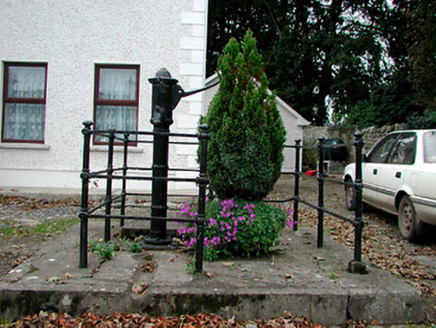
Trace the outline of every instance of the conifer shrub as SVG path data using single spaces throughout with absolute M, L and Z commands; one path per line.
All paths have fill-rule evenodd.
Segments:
M 260 200 L 267 196 L 280 176 L 281 168 L 283 161 L 283 150 L 286 133 L 279 112 L 276 106 L 275 95 L 268 92 L 268 81 L 263 67 L 262 58 L 257 49 L 256 40 L 250 30 L 240 44 L 236 39 L 232 38 L 224 49 L 222 55 L 218 61 L 218 75 L 220 79 L 219 89 L 212 101 L 207 115 L 201 120 L 209 125 L 211 137 L 208 146 L 208 175 L 211 180 L 210 187 L 220 199 L 231 199 Z

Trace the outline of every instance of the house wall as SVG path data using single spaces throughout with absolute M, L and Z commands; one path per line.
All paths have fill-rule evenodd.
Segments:
M 0 143 L 0 191 L 23 188 L 52 188 L 79 189 L 81 185 L 80 174 L 82 162 L 82 122 L 93 118 L 95 64 L 131 64 L 140 65 L 140 84 L 138 130 L 153 130 L 150 123 L 151 109 L 151 85 L 148 81 L 161 67 L 165 67 L 186 91 L 204 87 L 207 16 L 207 0 L 92 0 L 61 1 L 55 0 L 1 0 L 0 5 L 0 37 L 1 87 L 3 91 L 4 62 L 43 62 L 48 64 L 47 75 L 47 91 L 45 139 L 44 145 Z M 174 123 L 171 127 L 172 132 L 195 132 L 199 116 L 203 109 L 203 97 L 202 93 L 182 99 L 173 114 Z M 185 167 L 196 167 L 196 150 L 185 147 L 170 146 L 170 166 Z M 140 145 L 129 154 L 130 165 L 151 166 L 151 146 Z M 106 152 L 100 147 L 92 146 L 91 167 L 104 169 L 107 163 Z M 148 188 L 143 183 L 131 187 Z
M 284 151 L 284 161 L 282 167 L 282 172 L 290 172 L 295 171 L 296 149 L 286 146 L 292 146 L 296 144 L 296 140 L 303 141 L 303 126 L 310 123 L 300 122 L 299 118 L 280 102 L 278 102 L 277 107 L 281 115 L 282 119 L 286 132 L 286 139 Z M 302 158 L 300 154 L 300 159 Z

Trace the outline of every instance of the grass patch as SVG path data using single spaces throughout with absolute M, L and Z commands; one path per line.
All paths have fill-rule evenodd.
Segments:
M 22 225 L 12 221 L 7 221 L 3 222 L 3 226 L 0 226 L 0 235 L 3 236 L 23 236 L 23 237 L 35 235 L 59 234 L 64 232 L 75 224 L 79 223 L 79 219 L 75 218 L 74 219 L 70 219 L 54 220 L 43 222 L 39 224 L 31 226 Z

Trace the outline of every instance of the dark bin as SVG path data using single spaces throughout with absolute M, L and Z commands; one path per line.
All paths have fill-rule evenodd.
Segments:
M 345 145 L 343 140 L 338 138 L 332 138 L 330 139 L 325 139 L 324 142 L 325 147 L 324 148 L 324 159 L 326 160 L 344 162 L 346 161 L 348 157 L 348 153 L 346 145 Z

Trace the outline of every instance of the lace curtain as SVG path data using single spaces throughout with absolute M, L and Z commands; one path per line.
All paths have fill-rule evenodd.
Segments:
M 6 101 L 5 108 L 3 128 L 3 138 L 10 140 L 19 140 L 40 141 L 44 140 L 45 110 L 45 104 L 21 103 L 19 99 L 44 99 L 45 93 L 45 89 L 46 67 L 8 66 L 7 98 L 18 98 L 17 102 L 12 103 Z
M 119 100 L 136 101 L 137 73 L 136 69 L 112 69 L 100 68 L 99 89 L 98 100 Z M 137 106 L 102 105 L 96 105 L 96 129 L 101 130 L 114 129 L 121 130 L 136 131 L 137 125 Z M 108 141 L 103 138 L 96 138 L 96 141 Z

